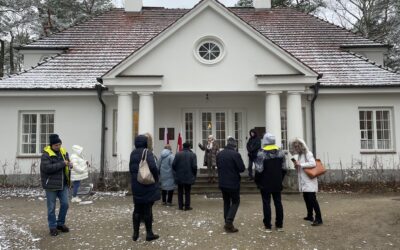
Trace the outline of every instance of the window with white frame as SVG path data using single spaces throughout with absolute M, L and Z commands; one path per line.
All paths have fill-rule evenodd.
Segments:
M 393 137 L 392 125 L 392 112 L 390 108 L 360 108 L 359 113 L 360 135 L 361 135 L 360 144 L 362 150 L 393 150 L 393 142 L 392 135 Z
M 185 141 L 190 143 L 192 147 L 194 147 L 194 143 L 193 139 L 194 135 L 194 113 L 190 112 L 187 112 L 183 115 L 185 115 L 185 137 Z
M 238 145 L 238 147 L 240 150 L 243 146 L 243 113 L 241 112 L 234 112 L 234 136 L 237 141 Z
M 37 155 L 41 153 L 45 146 L 49 145 L 49 135 L 54 133 L 54 112 L 32 112 L 24 111 L 20 112 L 21 116 L 20 121 L 21 121 L 20 132 L 20 146 L 19 151 L 21 155 Z
M 287 132 L 287 115 L 286 110 L 281 110 L 281 137 L 282 149 L 284 150 L 288 150 Z

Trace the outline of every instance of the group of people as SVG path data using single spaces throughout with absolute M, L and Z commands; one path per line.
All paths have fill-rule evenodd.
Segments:
M 140 222 L 144 222 L 146 230 L 146 241 L 152 241 L 160 237 L 152 231 L 153 215 L 152 208 L 155 202 L 161 199 L 164 206 L 172 206 L 174 190 L 178 188 L 178 209 L 184 211 L 192 210 L 190 197 L 191 187 L 195 182 L 197 175 L 197 156 L 191 149 L 191 145 L 188 141 L 183 144 L 183 150 L 174 155 L 170 145 L 165 145 L 158 160 L 152 151 L 152 138 L 150 134 L 137 135 L 134 142 L 135 148 L 130 155 L 129 169 L 131 176 L 131 185 L 133 197 L 134 209 L 132 217 L 133 227 L 133 241 L 137 241 L 139 237 Z M 247 146 L 249 161 L 249 177 L 255 181 L 262 197 L 264 231 L 272 232 L 270 201 L 272 196 L 276 212 L 275 225 L 277 231 L 283 231 L 283 224 L 284 214 L 281 199 L 281 193 L 283 189 L 283 180 L 287 171 L 285 152 L 275 144 L 275 136 L 266 132 L 260 141 L 255 130 L 251 130 Z M 70 187 L 70 171 L 77 166 L 83 166 L 82 147 L 74 146 L 74 154 L 70 162 L 68 154 L 65 149 L 61 147 L 61 141 L 57 135 L 50 135 L 50 145 L 44 149 L 41 164 L 41 177 L 43 187 L 46 191 L 48 211 L 48 222 L 51 236 L 57 235 L 58 231 L 65 232 L 70 231 L 65 224 L 65 218 L 68 208 L 68 187 Z M 206 145 L 199 144 L 200 148 L 205 151 L 204 165 L 208 167 L 209 182 L 215 182 L 218 177 L 218 185 L 222 193 L 223 201 L 224 230 L 231 234 L 239 231 L 233 224 L 240 202 L 240 190 L 241 174 L 246 170 L 243 160 L 237 149 L 237 140 L 228 136 L 226 147 L 220 150 L 213 136 L 209 136 Z M 314 157 L 303 140 L 299 138 L 295 138 L 289 142 L 289 152 L 293 157 L 298 176 L 299 190 L 303 195 L 307 210 L 307 214 L 304 220 L 311 221 L 314 227 L 323 224 L 320 208 L 316 196 L 318 189 L 318 182 L 317 178 L 310 179 L 305 172 L 304 168 L 312 168 L 316 166 Z M 143 184 L 138 181 L 139 166 L 144 159 L 155 181 L 151 184 Z M 57 221 L 55 214 L 55 204 L 57 196 L 60 200 L 61 206 Z M 73 161 L 74 155 L 80 156 L 78 160 Z M 74 184 L 74 194 L 76 189 Z

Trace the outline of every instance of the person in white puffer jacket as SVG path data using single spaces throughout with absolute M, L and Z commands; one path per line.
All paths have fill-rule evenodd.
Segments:
M 73 183 L 73 189 L 72 198 L 71 202 L 81 202 L 81 198 L 77 197 L 78 190 L 80 186 L 81 181 L 88 178 L 88 161 L 84 159 L 84 157 L 82 153 L 84 148 L 78 145 L 73 145 L 72 148 L 73 154 L 70 156 L 70 160 L 73 166 L 71 170 L 71 179 Z

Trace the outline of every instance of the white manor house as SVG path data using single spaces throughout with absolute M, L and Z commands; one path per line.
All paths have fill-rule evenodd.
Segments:
M 396 123 L 400 121 L 400 74 L 382 66 L 388 46 L 368 39 L 310 15 L 287 8 L 271 8 L 271 0 L 255 0 L 253 8 L 226 7 L 216 0 L 202 0 L 191 9 L 168 9 L 160 7 L 143 7 L 142 0 L 126 0 L 125 9 L 113 9 L 82 23 L 18 48 L 24 57 L 24 72 L 0 79 L 0 175 L 18 175 L 38 173 L 37 163 L 51 133 L 58 133 L 68 151 L 75 144 L 83 146 L 87 157 L 98 172 L 126 172 L 135 135 L 148 132 L 153 135 L 154 151 L 158 156 L 164 145 L 164 128 L 168 128 L 171 146 L 176 149 L 178 135 L 181 131 L 183 140 L 191 142 L 198 157 L 198 166 L 202 166 L 203 152 L 196 146 L 200 142 L 204 142 L 209 134 L 215 135 L 218 143 L 223 146 L 228 136 L 234 136 L 238 141 L 243 160 L 247 161 L 246 142 L 249 130 L 253 128 L 262 133 L 266 130 L 274 134 L 278 144 L 287 150 L 287 141 L 294 137 L 301 137 L 332 172 L 359 169 L 399 171 L 400 129 Z

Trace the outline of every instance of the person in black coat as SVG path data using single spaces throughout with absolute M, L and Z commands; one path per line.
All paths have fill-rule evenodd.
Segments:
M 152 232 L 152 207 L 155 201 L 160 200 L 160 190 L 158 181 L 159 177 L 158 171 L 154 157 L 151 151 L 147 150 L 147 137 L 144 135 L 138 135 L 135 139 L 135 150 L 130 154 L 129 170 L 131 174 L 131 184 L 134 204 L 133 219 L 133 225 L 134 231 L 132 239 L 135 241 L 139 238 L 139 233 L 140 223 L 143 219 L 146 227 L 146 241 L 151 241 L 160 237 Z M 155 180 L 154 184 L 145 185 L 138 182 L 137 177 L 139 168 L 139 164 L 143 156 L 145 148 L 147 153 L 147 162 L 150 170 Z
M 261 149 L 261 141 L 258 137 L 257 133 L 255 129 L 251 129 L 249 132 L 250 137 L 248 141 L 246 146 L 248 153 L 249 160 L 248 163 L 248 173 L 250 180 L 253 180 L 253 172 L 252 170 L 253 164 L 255 161 L 256 160 L 258 151 Z
M 224 216 L 225 224 L 224 228 L 227 232 L 231 233 L 238 232 L 238 229 L 234 227 L 233 222 L 236 214 L 239 207 L 240 201 L 240 182 L 241 178 L 240 173 L 245 172 L 245 166 L 240 154 L 235 150 L 236 146 L 236 140 L 229 136 L 227 144 L 223 150 L 217 154 L 217 161 L 218 173 L 219 187 L 222 193 L 224 202 Z
M 190 146 L 191 146 L 189 142 L 184 142 L 183 145 L 183 151 L 177 153 L 172 164 L 172 167 L 175 173 L 175 180 L 178 187 L 178 206 L 179 210 L 192 210 L 192 207 L 190 205 L 190 197 L 191 187 L 195 182 L 197 174 L 197 158 L 195 154 L 190 150 Z M 183 201 L 183 193 L 185 193 L 185 201 Z
M 65 148 L 61 147 L 62 142 L 57 134 L 51 134 L 49 137 L 49 145 L 44 148 L 41 158 L 40 168 L 41 180 L 42 186 L 46 193 L 47 206 L 48 224 L 51 236 L 58 236 L 58 229 L 62 232 L 69 232 L 69 228 L 65 224 L 67 213 L 69 207 L 68 200 L 68 191 L 71 185 L 70 176 L 71 178 L 70 172 L 72 165 L 70 162 L 68 154 Z M 56 201 L 57 197 L 60 201 L 60 207 L 57 219 L 55 214 L 56 208 Z
M 271 232 L 271 213 L 270 200 L 272 195 L 276 213 L 276 218 L 275 225 L 278 231 L 283 231 L 283 208 L 281 200 L 281 192 L 283 188 L 282 182 L 286 172 L 286 165 L 285 154 L 279 147 L 275 145 L 275 138 L 271 133 L 266 133 L 262 139 L 263 149 L 259 151 L 256 162 L 255 181 L 260 191 L 262 197 L 264 218 L 263 221 L 266 232 Z

